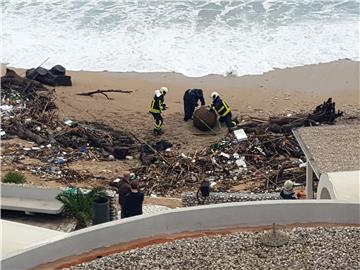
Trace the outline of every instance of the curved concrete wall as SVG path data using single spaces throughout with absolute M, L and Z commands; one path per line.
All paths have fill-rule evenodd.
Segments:
M 320 200 L 284 201 L 268 201 L 222 204 L 184 208 L 172 210 L 152 215 L 144 215 L 98 225 L 74 232 L 59 240 L 42 244 L 2 260 L 2 269 L 26 269 L 65 257 L 83 253 L 97 248 L 159 235 L 190 231 L 225 228 L 230 227 L 243 227 L 269 225 L 274 222 L 278 224 L 307 223 L 337 223 L 360 224 L 360 203 Z
M 347 171 L 343 172 L 333 172 L 325 173 L 321 174 L 319 183 L 317 191 L 317 199 L 327 199 L 349 201 L 353 201 L 360 202 L 360 171 Z

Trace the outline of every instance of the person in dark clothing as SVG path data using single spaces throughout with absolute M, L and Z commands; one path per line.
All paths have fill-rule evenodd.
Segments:
M 142 213 L 142 209 L 144 198 L 144 193 L 138 191 L 138 184 L 136 180 L 132 180 L 130 184 L 131 186 L 131 192 L 126 195 L 124 201 L 122 218 L 133 217 L 131 216 L 141 215 Z
M 189 121 L 187 120 L 191 119 L 196 107 L 198 106 L 198 101 L 200 101 L 202 106 L 206 105 L 205 104 L 205 101 L 203 96 L 203 92 L 202 89 L 189 89 L 185 91 L 183 99 L 184 103 L 184 121 Z
M 168 91 L 169 90 L 165 87 L 161 87 L 160 90 L 155 90 L 155 94 L 150 106 L 149 112 L 151 113 L 154 118 L 155 122 L 154 132 L 157 136 L 162 134 L 162 130 L 163 118 L 161 115 L 162 111 L 166 109 L 167 107 L 165 103 L 164 102 L 164 97 Z
M 212 99 L 213 100 L 211 105 L 210 108 L 217 112 L 220 117 L 219 120 L 220 122 L 224 122 L 228 128 L 230 130 L 238 124 L 237 120 L 236 119 L 232 119 L 232 114 L 230 109 L 226 102 L 222 100 L 217 92 L 213 92 L 211 95 Z
M 130 179 L 130 172 L 125 172 L 123 175 L 122 179 L 120 181 L 117 186 L 118 190 L 119 198 L 119 202 L 121 210 L 121 218 L 123 218 L 123 208 L 125 197 L 127 194 L 131 192 Z
M 285 181 L 283 190 L 281 190 L 280 195 L 281 198 L 284 199 L 290 200 L 294 199 L 298 199 L 293 189 L 293 182 L 290 180 L 286 180 L 288 181 Z

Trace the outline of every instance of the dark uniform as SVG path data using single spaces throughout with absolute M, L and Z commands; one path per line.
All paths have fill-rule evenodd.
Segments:
M 283 199 L 289 200 L 296 199 L 297 199 L 297 195 L 296 197 L 295 192 L 291 191 L 286 191 L 282 190 L 280 193 L 280 197 Z
M 166 105 L 164 103 L 164 95 L 162 94 L 159 96 L 154 95 L 154 97 L 152 101 L 151 100 L 150 108 L 149 112 L 152 114 L 155 120 L 155 126 L 154 131 L 156 134 L 160 134 L 162 133 L 162 129 L 161 128 L 163 123 L 163 119 L 161 115 L 161 112 L 166 109 Z
M 237 124 L 236 120 L 232 120 L 232 114 L 230 109 L 226 102 L 222 100 L 221 99 L 220 97 L 216 97 L 213 101 L 211 107 L 211 109 L 215 110 L 219 115 L 220 116 L 219 121 L 221 122 L 225 122 L 226 126 L 230 129 L 235 126 L 237 125 Z
M 203 92 L 202 89 L 188 89 L 185 93 L 183 98 L 184 104 L 184 121 L 191 119 L 194 112 L 195 108 L 198 104 L 199 99 L 203 107 L 205 105 L 205 101 L 203 96 Z

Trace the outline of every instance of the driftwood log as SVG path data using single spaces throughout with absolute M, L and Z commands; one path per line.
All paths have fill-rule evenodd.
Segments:
M 77 95 L 85 96 L 89 96 L 92 97 L 92 95 L 97 94 L 101 94 L 105 96 L 108 100 L 111 100 L 113 98 L 109 98 L 107 94 L 104 93 L 126 93 L 128 94 L 134 92 L 129 90 L 125 90 L 113 89 L 105 90 L 97 89 L 99 90 L 89 92 L 79 93 Z

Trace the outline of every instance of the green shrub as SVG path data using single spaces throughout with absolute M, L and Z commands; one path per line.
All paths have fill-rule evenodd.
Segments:
M 87 193 L 83 193 L 78 187 L 74 192 L 70 191 L 65 191 L 60 194 L 55 198 L 64 204 L 64 210 L 66 214 L 76 220 L 76 226 L 75 230 L 87 227 L 94 215 L 92 205 L 95 200 L 100 197 L 106 197 L 106 191 L 102 188 L 95 188 Z
M 19 172 L 13 171 L 9 171 L 11 172 L 6 173 L 4 177 L 3 178 L 3 182 L 6 183 L 10 183 L 21 184 L 26 182 L 25 176 Z

